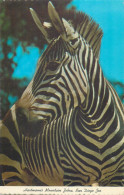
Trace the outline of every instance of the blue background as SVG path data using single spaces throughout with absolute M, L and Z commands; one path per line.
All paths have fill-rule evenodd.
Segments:
M 100 54 L 100 64 L 103 70 L 105 76 L 108 80 L 115 81 L 119 81 L 123 83 L 124 83 L 124 1 L 122 0 L 73 0 L 71 4 L 66 8 L 68 8 L 74 5 L 76 9 L 84 12 L 90 16 L 99 24 L 102 29 L 104 34 L 103 35 Z M 13 78 L 20 78 L 27 77 L 29 81 L 32 78 L 35 71 L 37 61 L 42 52 L 37 48 L 33 46 L 29 46 L 27 49 L 29 53 L 24 53 L 20 43 L 19 44 L 16 51 L 16 55 L 14 59 L 14 60 L 18 65 L 13 74 Z M 12 44 L 9 42 L 8 40 L 8 44 Z M 7 54 L 10 55 L 11 58 L 11 54 Z

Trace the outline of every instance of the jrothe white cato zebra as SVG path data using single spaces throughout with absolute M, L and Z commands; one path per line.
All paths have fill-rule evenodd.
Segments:
M 50 1 L 48 4 L 48 12 L 52 23 L 45 22 L 41 23 L 37 15 L 33 9 L 30 10 L 35 22 L 47 40 L 49 45 L 39 60 L 34 77 L 18 102 L 16 102 L 7 114 L 1 124 L 0 143 L 0 162 L 3 181 L 4 185 L 38 185 L 54 185 L 91 185 L 96 182 L 101 186 L 124 186 L 124 136 L 123 113 L 123 106 L 118 96 L 110 84 L 104 77 L 99 64 L 99 53 L 102 35 L 102 31 L 95 22 L 94 22 L 86 15 L 82 13 L 68 12 L 65 16 L 66 20 L 60 17 Z

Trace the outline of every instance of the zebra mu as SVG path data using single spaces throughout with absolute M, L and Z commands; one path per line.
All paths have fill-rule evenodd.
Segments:
M 0 142 L 0 163 L 3 185 L 54 185 L 59 186 L 66 185 L 70 186 L 79 185 L 93 185 L 96 183 L 101 186 L 124 186 L 124 137 L 123 112 L 124 114 L 123 106 L 117 94 L 110 84 L 105 78 L 99 64 L 99 58 L 101 41 L 103 33 L 99 26 L 84 13 L 77 13 L 73 11 L 67 11 L 63 17 L 60 16 L 50 1 L 48 4 L 48 12 L 50 21 L 41 22 L 34 10 L 30 9 L 31 14 L 36 24 L 44 36 L 48 43 L 48 47 L 38 61 L 36 71 L 32 80 L 20 98 L 12 107 L 8 112 L 1 123 Z

